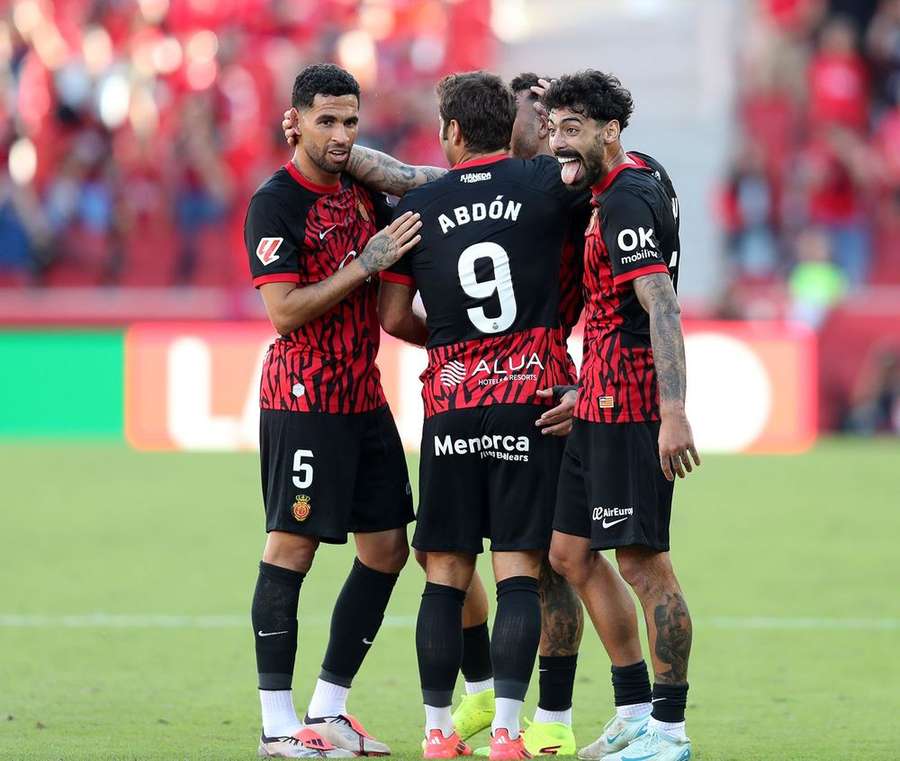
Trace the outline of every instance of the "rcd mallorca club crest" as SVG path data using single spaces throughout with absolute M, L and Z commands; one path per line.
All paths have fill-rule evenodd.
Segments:
M 292 508 L 292 512 L 295 519 L 299 522 L 303 522 L 309 517 L 311 510 L 310 497 L 307 495 L 296 495 Z

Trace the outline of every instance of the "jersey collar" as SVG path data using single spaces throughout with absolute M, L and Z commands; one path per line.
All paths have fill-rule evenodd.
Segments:
M 620 173 L 625 170 L 630 169 L 641 169 L 645 170 L 649 169 L 648 165 L 638 157 L 629 153 L 625 153 L 630 162 L 619 164 L 612 171 L 605 175 L 601 181 L 591 187 L 592 195 L 595 197 L 606 191 Z
M 510 158 L 509 154 L 503 154 L 499 155 L 482 157 L 459 163 L 452 167 L 452 170 L 468 169 L 473 167 L 489 165 Z
M 341 191 L 341 184 L 340 180 L 333 185 L 320 185 L 312 182 L 305 177 L 296 167 L 291 160 L 284 165 L 284 167 L 295 181 L 306 189 L 318 194 L 332 194 Z

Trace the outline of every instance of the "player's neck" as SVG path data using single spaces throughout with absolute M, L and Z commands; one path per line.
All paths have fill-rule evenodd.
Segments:
M 333 187 L 340 184 L 340 173 L 333 173 L 324 171 L 311 160 L 307 154 L 299 148 L 295 148 L 294 154 L 291 160 L 294 166 L 310 183 L 325 187 Z
M 628 155 L 620 142 L 615 149 L 611 151 L 608 156 L 604 156 L 602 163 L 604 177 L 619 166 L 623 164 L 632 164 L 634 163 Z
M 506 148 L 500 150 L 486 153 L 472 152 L 466 151 L 462 153 L 454 164 L 454 167 L 469 162 L 485 159 L 507 157 L 509 154 Z

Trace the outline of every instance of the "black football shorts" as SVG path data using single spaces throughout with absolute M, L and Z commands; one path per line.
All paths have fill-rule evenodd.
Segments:
M 483 538 L 490 538 L 492 551 L 547 549 L 549 545 L 557 479 L 564 443 L 562 438 L 542 435 L 534 423 L 545 408 L 534 405 L 497 405 L 445 411 L 424 421 L 420 466 L 420 500 L 413 546 L 423 551 L 453 551 L 477 554 L 483 551 Z
M 659 423 L 595 423 L 576 419 L 567 441 L 559 478 L 554 529 L 563 533 L 590 538 L 592 550 L 600 550 L 636 545 L 663 551 L 669 550 L 669 527 L 674 484 L 666 479 L 660 467 L 658 452 Z
M 302 413 L 263 409 L 260 418 L 260 461 L 267 531 L 281 531 L 317 537 L 323 542 L 346 543 L 348 532 L 373 532 L 404 527 L 414 519 L 411 491 L 405 457 L 399 435 L 387 405 L 373 411 L 353 414 Z

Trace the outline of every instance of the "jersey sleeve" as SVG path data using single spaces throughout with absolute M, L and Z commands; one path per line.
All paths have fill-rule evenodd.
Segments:
M 660 250 L 657 236 L 654 230 L 656 223 L 651 207 L 641 198 L 630 192 L 619 192 L 610 196 L 601 206 L 601 227 L 604 244 L 610 257 L 614 284 L 620 285 L 645 275 L 669 272 Z
M 411 288 L 415 288 L 415 280 L 412 273 L 411 260 L 412 251 L 410 251 L 389 268 L 381 272 L 381 280 L 388 282 L 405 285 Z M 410 210 L 405 200 L 401 200 L 397 207 L 392 210 L 391 220 L 396 218 Z
M 371 192 L 371 195 L 375 211 L 375 220 L 377 229 L 381 230 L 392 221 L 394 214 L 394 207 L 389 203 L 388 199 L 384 194 L 377 192 Z
M 253 286 L 257 288 L 266 283 L 279 282 L 300 283 L 298 242 L 285 221 L 281 206 L 274 196 L 262 192 L 251 199 L 244 225 L 244 233 L 245 245 L 248 255 Z

